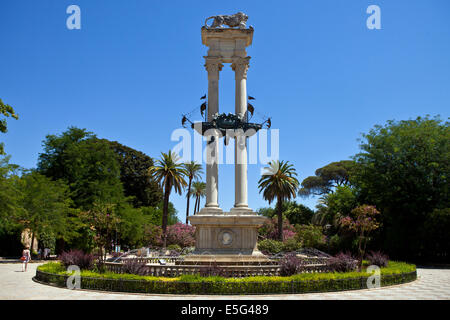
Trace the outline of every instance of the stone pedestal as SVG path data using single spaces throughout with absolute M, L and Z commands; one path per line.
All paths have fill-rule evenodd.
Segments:
M 242 212 L 240 214 L 227 212 L 222 214 L 200 214 L 189 217 L 190 223 L 196 227 L 196 247 L 195 254 L 216 254 L 257 255 L 258 253 L 256 246 L 257 238 L 257 228 L 263 224 L 266 218 L 259 216 L 256 213 Z

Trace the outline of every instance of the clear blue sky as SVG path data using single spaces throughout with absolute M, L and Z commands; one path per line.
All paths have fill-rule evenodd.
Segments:
M 59 134 L 71 126 L 87 128 L 102 138 L 116 140 L 156 158 L 177 143 L 169 141 L 172 131 L 180 126 L 180 115 L 200 105 L 199 97 L 207 91 L 207 76 L 203 66 L 206 49 L 201 43 L 200 29 L 206 17 L 217 14 L 230 14 L 241 10 L 249 15 L 248 23 L 255 28 L 253 43 L 247 53 L 252 56 L 248 79 L 248 93 L 256 97 L 255 106 L 257 111 L 272 116 L 273 128 L 280 128 L 280 158 L 291 161 L 295 166 L 301 179 L 313 174 L 316 169 L 333 161 L 347 159 L 358 151 L 358 137 L 376 124 L 383 124 L 389 119 L 402 120 L 430 114 L 448 118 L 450 108 L 450 4 L 448 0 L 407 0 L 385 1 L 378 0 L 240 1 L 169 1 L 37 0 L 19 1 L 5 0 L 0 2 L 0 97 L 15 108 L 20 117 L 19 121 L 9 120 L 9 133 L 0 137 L 13 162 L 28 168 L 35 167 L 42 141 L 48 133 Z M 227 211 L 234 204 L 234 179 L 232 165 L 223 165 L 220 170 L 220 205 Z M 220 111 L 234 111 L 234 75 L 227 64 L 221 74 Z M 260 165 L 249 166 L 249 205 L 254 209 L 268 205 L 257 192 Z M 72 3 L 81 7 L 82 30 L 66 29 L 66 9 Z M 370 30 L 366 28 L 367 8 L 371 3 L 381 7 L 381 30 Z M 185 197 L 171 196 L 183 222 L 185 214 Z M 317 199 L 296 199 L 313 208 Z

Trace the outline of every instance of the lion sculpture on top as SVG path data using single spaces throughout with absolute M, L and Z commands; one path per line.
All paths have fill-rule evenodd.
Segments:
M 248 19 L 247 15 L 241 12 L 231 15 L 220 15 L 208 17 L 205 21 L 205 27 L 208 28 L 223 28 L 224 26 L 225 25 L 231 28 L 238 27 L 241 29 L 245 29 L 246 27 L 246 23 Z M 207 23 L 209 19 L 214 19 L 212 24 L 208 27 Z

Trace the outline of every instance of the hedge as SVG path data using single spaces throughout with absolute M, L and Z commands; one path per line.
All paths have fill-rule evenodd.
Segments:
M 103 274 L 86 271 L 81 271 L 81 289 L 87 289 L 105 291 L 162 294 L 179 294 L 218 295 L 229 294 L 233 295 L 254 294 L 288 294 L 322 292 L 367 289 L 367 279 L 370 274 L 363 272 L 337 273 L 318 273 L 300 274 L 289 277 L 269 277 L 265 276 L 242 278 L 202 277 L 198 276 L 182 276 L 178 278 L 162 278 L 120 274 L 114 274 L 114 278 L 110 273 Z M 390 266 L 381 269 L 381 286 L 386 286 L 410 282 L 417 278 L 415 266 L 397 262 L 390 262 Z M 65 288 L 69 275 L 54 266 L 43 265 L 37 269 L 35 279 L 40 282 Z M 54 272 L 48 272 L 49 268 Z

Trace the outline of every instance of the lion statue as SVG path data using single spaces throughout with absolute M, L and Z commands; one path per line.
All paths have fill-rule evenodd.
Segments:
M 241 29 L 245 29 L 246 27 L 246 23 L 248 19 L 247 15 L 241 12 L 231 15 L 220 15 L 208 17 L 205 21 L 205 27 L 208 28 L 223 28 L 223 24 L 231 28 L 238 27 Z M 208 27 L 207 23 L 209 19 L 214 19 L 213 23 L 209 26 Z

